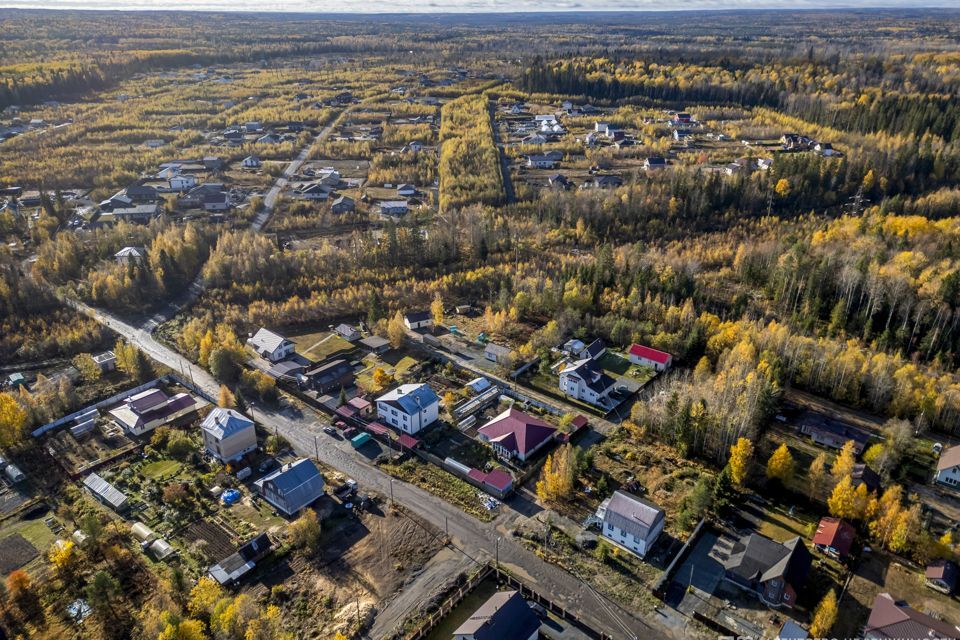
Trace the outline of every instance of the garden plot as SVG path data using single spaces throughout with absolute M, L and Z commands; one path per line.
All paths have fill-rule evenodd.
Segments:
M 46 442 L 48 452 L 63 468 L 68 475 L 75 478 L 85 474 L 89 470 L 128 454 L 136 449 L 139 445 L 123 434 L 122 430 L 112 423 L 105 423 L 83 435 L 75 436 L 66 428 L 49 435 Z

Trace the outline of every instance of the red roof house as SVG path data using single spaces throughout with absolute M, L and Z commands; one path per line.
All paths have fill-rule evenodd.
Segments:
M 353 408 L 362 415 L 371 415 L 373 406 L 371 402 L 361 397 L 357 396 L 349 400 L 347 404 Z
M 551 441 L 557 432 L 556 427 L 512 407 L 487 422 L 487 423 L 478 429 L 478 437 L 491 445 L 498 454 L 504 457 L 510 457 L 525 461 Z
M 662 351 L 638 344 L 633 344 L 629 351 L 629 359 L 631 363 L 643 366 L 648 366 L 657 371 L 663 371 L 670 367 L 672 363 L 672 355 Z
M 407 434 L 401 434 L 397 441 L 402 448 L 411 449 L 411 450 L 416 448 L 420 445 L 420 441 L 416 438 Z
M 853 526 L 843 520 L 831 517 L 823 517 L 820 522 L 813 538 L 813 544 L 816 549 L 828 555 L 841 559 L 848 555 L 852 547 L 855 537 L 855 530 Z
M 484 481 L 486 485 L 494 489 L 502 496 L 509 492 L 512 487 L 513 478 L 511 474 L 501 469 L 494 469 L 486 474 Z

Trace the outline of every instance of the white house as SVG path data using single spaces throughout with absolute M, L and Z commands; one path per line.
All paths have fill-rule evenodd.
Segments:
M 410 184 L 402 184 L 396 187 L 396 191 L 397 195 L 403 197 L 410 197 L 415 196 L 417 192 L 416 187 Z
M 548 169 L 557 167 L 559 164 L 559 159 L 552 156 L 544 155 L 530 155 L 527 159 L 527 167 L 533 168 Z
M 191 189 L 197 185 L 198 181 L 196 176 L 192 174 L 178 174 L 168 179 L 169 189 L 182 192 Z
M 653 171 L 666 168 L 667 166 L 667 160 L 662 157 L 652 156 L 645 159 L 643 167 L 645 171 Z
M 559 388 L 566 395 L 576 399 L 608 410 L 611 404 L 609 396 L 614 388 L 615 380 L 601 370 L 593 359 L 584 358 L 566 366 L 561 370 L 559 378 Z
M 242 166 L 245 168 L 258 168 L 262 166 L 262 161 L 256 156 L 252 155 L 247 157 L 242 160 Z
M 645 556 L 664 528 L 665 518 L 663 510 L 649 501 L 623 491 L 616 491 L 611 497 L 606 499 L 598 508 L 596 515 L 601 522 L 601 535 L 605 538 L 641 557 Z
M 960 445 L 947 448 L 942 452 L 937 464 L 937 468 L 934 477 L 934 482 L 953 487 L 960 487 Z
M 262 327 L 255 335 L 247 340 L 247 345 L 253 348 L 259 356 L 272 362 L 276 362 L 281 360 L 292 354 L 295 350 L 295 344 L 281 336 Z
M 141 247 L 135 247 L 129 246 L 123 248 L 114 255 L 115 259 L 118 264 L 142 264 L 146 256 L 145 250 Z
M 630 362 L 637 365 L 650 367 L 659 372 L 665 370 L 671 366 L 672 362 L 672 355 L 640 344 L 633 344 L 630 349 L 628 354 Z
M 226 463 L 241 459 L 244 455 L 255 450 L 257 446 L 257 441 L 254 422 L 236 410 L 218 407 L 211 411 L 201 424 L 205 448 L 213 456 L 222 462 Z
M 439 414 L 439 399 L 435 392 L 427 384 L 403 384 L 376 399 L 377 415 L 389 425 L 408 434 L 415 434 L 436 421 Z
M 422 328 L 428 328 L 433 326 L 432 314 L 428 311 L 417 311 L 413 312 L 409 312 L 404 315 L 404 323 L 407 328 L 411 330 L 416 330 Z
M 817 143 L 813 149 L 818 152 L 823 156 L 828 157 L 836 155 L 837 151 L 833 148 L 831 143 Z

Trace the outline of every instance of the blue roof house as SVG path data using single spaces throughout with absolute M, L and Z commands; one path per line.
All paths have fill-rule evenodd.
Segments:
M 286 464 L 279 469 L 256 481 L 255 485 L 262 498 L 272 505 L 280 512 L 288 516 L 294 515 L 311 504 L 324 494 L 324 481 L 314 462 L 306 457 L 293 462 Z
M 378 416 L 391 426 L 405 433 L 413 435 L 437 421 L 439 414 L 439 399 L 435 392 L 426 384 L 403 384 L 376 399 Z

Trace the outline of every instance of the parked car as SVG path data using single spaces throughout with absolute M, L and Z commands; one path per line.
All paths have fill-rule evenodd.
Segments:
M 334 427 L 330 426 L 327 426 L 323 428 L 323 430 L 326 434 L 333 436 L 337 435 L 337 431 Z

